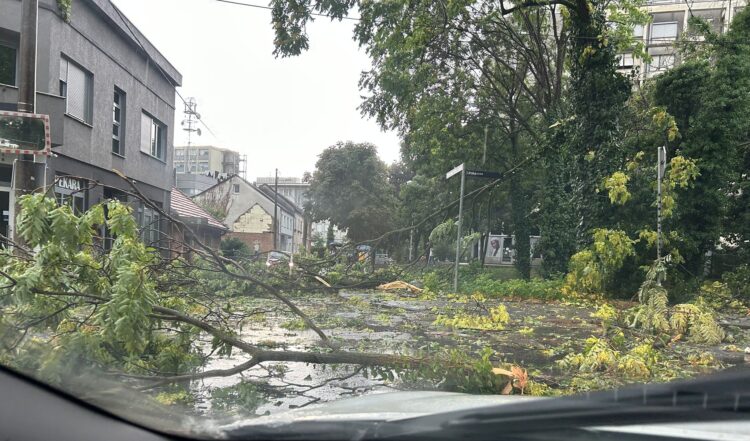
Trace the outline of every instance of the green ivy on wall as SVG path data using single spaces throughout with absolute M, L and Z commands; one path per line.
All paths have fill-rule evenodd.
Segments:
M 60 13 L 62 17 L 65 22 L 70 22 L 71 12 L 72 0 L 57 0 L 57 5 L 59 9 Z

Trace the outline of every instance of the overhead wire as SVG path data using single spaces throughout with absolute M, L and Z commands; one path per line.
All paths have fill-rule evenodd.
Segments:
M 273 8 L 269 6 L 247 3 L 230 0 L 214 0 L 218 2 L 260 9 L 267 10 L 273 10 Z M 341 16 L 341 17 L 328 14 L 310 12 L 311 16 L 323 17 L 335 19 L 346 20 L 359 21 L 362 19 L 358 17 Z

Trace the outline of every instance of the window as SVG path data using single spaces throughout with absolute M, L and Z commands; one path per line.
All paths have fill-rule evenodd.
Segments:
M 175 152 L 175 156 L 179 157 L 183 157 L 185 153 L 184 149 L 176 149 Z
M 675 58 L 674 54 L 667 54 L 663 55 L 656 55 L 652 56 L 651 64 L 648 65 L 647 70 L 648 75 L 652 76 L 668 69 L 675 65 Z
M 656 43 L 670 41 L 676 39 L 678 31 L 678 27 L 677 22 L 670 22 L 666 23 L 652 23 L 651 28 L 650 41 Z
M 69 205 L 78 216 L 85 211 L 86 201 L 86 183 L 78 179 L 66 176 L 67 175 L 57 175 L 55 180 L 54 195 L 58 205 Z
M 633 35 L 636 38 L 642 38 L 643 36 L 644 30 L 644 26 L 640 24 L 638 24 L 634 26 Z
M 17 51 L 15 48 L 0 44 L 0 83 L 4 84 L 13 85 L 15 86 L 16 82 L 17 58 Z
M 142 113 L 141 130 L 141 151 L 161 160 L 166 160 L 166 126 L 146 113 Z
M 634 58 L 632 53 L 628 53 L 624 54 L 620 54 L 619 59 L 619 65 L 621 68 L 625 68 L 632 67 L 634 64 Z
M 184 173 L 185 171 L 185 164 L 181 162 L 179 163 L 175 163 L 175 168 L 177 173 Z
M 123 142 L 124 134 L 125 108 L 125 93 L 119 89 L 115 87 L 113 99 L 113 122 L 112 145 L 112 152 L 119 155 L 124 155 L 124 146 Z
M 233 190 L 235 194 L 240 193 L 240 185 L 238 184 L 233 184 Z
M 207 149 L 200 149 L 198 153 L 200 157 L 207 157 L 209 153 Z
M 140 227 L 142 239 L 146 245 L 157 247 L 161 239 L 161 218 L 159 212 L 142 203 L 138 210 L 138 222 Z
M 89 124 L 92 122 L 93 96 L 93 76 L 69 60 L 62 58 L 60 64 L 60 96 L 66 97 L 66 113 Z

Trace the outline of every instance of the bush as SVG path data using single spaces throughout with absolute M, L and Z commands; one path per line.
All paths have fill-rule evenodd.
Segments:
M 723 280 L 731 292 L 732 296 L 745 302 L 750 301 L 750 265 L 746 264 L 740 266 L 733 271 L 725 273 L 723 276 Z
M 501 280 L 497 280 L 486 274 L 477 277 L 471 282 L 464 284 L 462 291 L 472 293 L 479 292 L 491 297 L 508 297 L 531 298 L 549 300 L 562 299 L 562 294 L 561 289 L 564 281 L 558 279 L 554 280 L 533 279 L 528 281 L 521 279 Z
M 434 293 L 440 292 L 448 287 L 447 281 L 440 273 L 436 271 L 432 271 L 424 274 L 422 280 L 424 288 Z
M 221 241 L 220 247 L 222 254 L 226 257 L 230 259 L 239 259 L 248 258 L 252 256 L 250 249 L 247 245 L 238 238 L 231 237 Z

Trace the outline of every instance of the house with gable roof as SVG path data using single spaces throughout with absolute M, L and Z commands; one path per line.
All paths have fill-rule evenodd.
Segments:
M 281 194 L 275 195 L 272 187 L 259 188 L 236 174 L 192 197 L 194 202 L 202 207 L 230 229 L 225 237 L 233 237 L 243 241 L 253 252 L 264 253 L 275 249 L 293 254 L 304 249 L 303 230 L 305 226 L 303 210 Z M 276 215 L 278 226 L 274 224 L 274 199 L 276 199 Z M 276 245 L 274 248 L 274 236 L 276 236 Z

